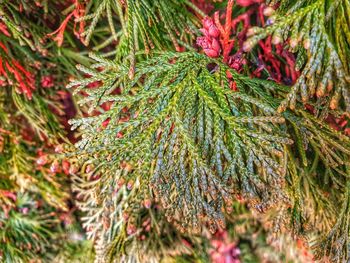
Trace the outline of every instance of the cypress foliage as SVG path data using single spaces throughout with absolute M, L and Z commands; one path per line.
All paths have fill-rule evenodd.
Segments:
M 0 204 L 3 210 L 0 214 L 0 258 L 6 262 L 27 262 L 34 260 L 61 262 L 218 262 L 228 254 L 232 262 L 306 262 L 310 260 L 345 262 L 349 260 L 350 141 L 349 134 L 350 90 L 350 4 L 348 0 L 229 0 L 225 1 L 181 0 L 77 0 L 60 3 L 41 1 L 34 3 L 4 0 L 0 6 L 0 158 Z

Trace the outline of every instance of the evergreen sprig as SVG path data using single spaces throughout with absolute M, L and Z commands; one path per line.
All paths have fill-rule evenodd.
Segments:
M 71 120 L 72 128 L 78 129 L 83 135 L 70 156 L 84 167 L 91 164 L 94 168 L 93 174 L 98 174 L 98 181 L 83 180 L 90 190 L 80 187 L 76 189 L 85 199 L 81 204 L 89 214 L 86 218 L 85 228 L 91 229 L 92 237 L 101 239 L 101 227 L 99 218 L 105 214 L 107 201 L 118 206 L 119 218 L 110 212 L 117 223 L 125 209 L 135 206 L 132 198 L 109 200 L 120 179 L 132 185 L 136 200 L 143 196 L 155 198 L 165 210 L 165 216 L 180 230 L 199 234 L 205 225 L 213 231 L 225 225 L 225 209 L 230 208 L 236 194 L 243 196 L 250 206 L 261 212 L 273 207 L 284 212 L 280 223 L 276 223 L 277 228 L 291 228 L 298 233 L 308 233 L 306 224 L 315 223 L 312 233 L 323 230 L 328 231 L 337 217 L 336 208 L 342 201 L 336 198 L 344 191 L 347 178 L 346 167 L 350 152 L 350 140 L 304 110 L 286 111 L 281 115 L 277 113 L 278 106 L 288 95 L 288 88 L 264 80 L 252 79 L 239 74 L 217 60 L 192 52 L 178 53 L 162 52 L 152 58 L 138 63 L 135 72 L 134 79 L 129 79 L 129 67 L 92 54 L 97 63 L 90 68 L 77 67 L 92 77 L 72 82 L 69 86 L 77 92 L 83 91 L 88 95 L 78 102 L 89 107 L 91 112 L 99 108 L 100 114 L 79 119 Z M 328 185 L 337 185 L 342 191 L 329 191 L 331 198 L 326 204 L 319 202 L 327 189 L 324 179 L 328 178 Z M 321 214 L 320 205 L 330 207 L 326 214 Z M 235 81 L 238 91 L 230 90 L 230 81 Z M 114 255 L 120 255 L 125 252 L 120 244 Z M 104 111 L 101 107 L 106 103 L 111 103 L 110 110 Z M 90 83 L 102 83 L 98 88 L 90 88 Z M 322 216 L 326 219 L 323 223 L 317 215 Z M 98 71 L 93 68 L 104 69 Z
M 349 82 L 350 10 L 349 0 L 272 0 L 260 5 L 254 0 L 234 1 L 215 3 L 199 0 L 131 0 L 47 1 L 3 0 L 0 8 L 0 111 L 0 259 L 6 262 L 25 262 L 38 259 L 53 262 L 90 262 L 94 259 L 92 244 L 96 253 L 95 262 L 208 262 L 216 238 L 225 227 L 244 254 L 241 260 L 255 263 L 260 256 L 275 261 L 301 260 L 293 254 L 273 252 L 272 246 L 286 247 L 293 242 L 289 234 L 298 239 L 315 242 L 313 249 L 317 258 L 340 262 L 349 261 L 349 182 L 350 138 L 326 124 L 332 119 L 343 128 L 350 108 Z M 79 100 L 78 114 L 70 123 L 80 140 L 73 145 L 60 145 L 54 150 L 63 156 L 62 165 L 65 174 L 70 173 L 76 204 L 83 214 L 82 220 L 89 242 L 81 242 L 84 237 L 78 233 L 71 213 L 76 213 L 67 199 L 69 190 L 58 169 L 60 156 L 43 156 L 35 162 L 43 147 L 46 151 L 65 135 L 57 117 L 63 110 L 57 102 L 64 91 L 60 89 L 71 75 L 78 78 L 69 85 Z M 296 54 L 297 68 L 302 74 L 291 88 L 270 81 L 253 78 L 248 75 L 284 81 L 288 71 L 284 59 L 294 62 L 294 55 L 280 56 L 284 51 L 281 44 Z M 195 4 L 207 11 L 214 7 L 214 21 L 205 19 L 201 30 L 200 19 L 206 16 Z M 204 52 L 215 59 L 199 54 L 194 44 L 199 31 L 204 35 L 199 43 Z M 87 57 L 80 42 L 101 53 Z M 69 101 L 66 116 L 73 116 L 73 102 Z M 265 24 L 264 16 L 270 16 L 264 28 L 250 26 Z M 77 67 L 81 74 L 72 66 L 77 60 L 81 65 Z M 50 170 L 45 164 L 54 159 Z M 227 14 L 219 12 L 226 4 Z M 270 49 L 270 38 L 277 48 Z M 251 50 L 259 42 L 261 49 Z M 292 81 L 299 75 L 293 71 Z M 220 23 L 225 19 L 225 29 Z
M 69 74 L 76 72 L 74 65 L 78 61 L 82 63 L 86 62 L 79 53 L 57 48 L 53 42 L 49 43 L 45 42 L 46 36 L 54 25 L 61 3 L 49 1 L 13 1 L 5 0 L 0 3 L 0 134 L 0 262 L 15 262 L 48 261 L 52 263 L 52 259 L 70 244 L 71 238 L 66 227 L 61 227 L 62 217 L 70 208 L 67 201 L 69 194 L 69 189 L 66 178 L 56 171 L 60 166 L 56 159 L 52 170 L 44 164 L 56 157 L 46 157 L 42 164 L 37 162 L 39 154 L 53 152 L 53 146 L 66 135 L 59 120 L 64 110 L 61 103 L 63 88 Z M 49 78 L 50 83 L 45 85 L 45 78 Z M 60 56 L 61 50 L 66 56 Z M 66 249 L 65 254 L 71 251 Z
M 301 70 L 301 75 L 291 89 L 289 94 L 279 107 L 279 111 L 284 111 L 288 106 L 293 110 L 296 106 L 297 99 L 305 103 L 312 101 L 316 96 L 317 104 L 325 106 L 324 109 L 339 109 L 349 113 L 350 105 L 349 83 L 350 79 L 349 62 L 347 58 L 350 54 L 349 43 L 350 45 L 349 22 L 350 10 L 349 1 L 327 1 L 321 0 L 307 1 L 303 0 L 293 1 L 288 0 L 284 1 L 270 1 L 270 5 L 279 4 L 276 14 L 270 17 L 265 28 L 252 28 L 250 32 L 250 36 L 245 43 L 246 50 L 250 50 L 258 41 L 272 35 L 272 41 L 275 45 L 288 40 L 290 50 L 297 53 L 296 67 Z
M 44 253 L 51 249 L 48 239 L 52 233 L 50 229 L 57 221 L 49 213 L 45 214 L 41 210 L 41 214 L 33 211 L 35 211 L 35 203 L 28 195 L 18 196 L 17 197 L 16 204 L 19 209 L 31 209 L 28 215 L 24 215 L 23 212 L 13 210 L 9 211 L 7 215 L 5 210 L 1 210 L 0 215 L 0 249 L 1 253 L 0 257 L 4 262 L 8 263 L 12 262 L 19 263 L 35 257 L 37 253 Z
M 335 223 L 328 234 L 323 236 L 320 242 L 317 243 L 316 250 L 320 258 L 325 257 L 330 254 L 332 255 L 331 259 L 336 262 L 343 262 L 349 260 L 349 238 L 350 234 L 349 223 L 350 214 L 349 201 L 349 182 L 347 182 L 345 192 L 343 196 L 342 204 L 340 209 L 339 214 Z
M 113 79 L 108 79 L 103 72 L 93 77 L 92 81 L 100 80 L 104 83 L 100 88 L 92 90 L 86 89 L 89 95 L 85 101 L 90 100 L 101 102 L 113 101 L 112 109 L 97 116 L 70 121 L 74 128 L 79 127 L 84 133 L 82 140 L 77 143 L 77 154 L 97 154 L 103 161 L 98 166 L 118 169 L 124 160 L 133 167 L 126 177 L 134 181 L 139 180 L 152 184 L 152 190 L 168 210 L 169 217 L 181 222 L 182 227 L 190 227 L 199 231 L 202 224 L 209 221 L 215 230 L 217 224 L 225 224 L 221 210 L 234 190 L 241 190 L 246 197 L 257 202 L 257 206 L 268 206 L 281 197 L 278 193 L 283 177 L 280 160 L 283 156 L 283 145 L 293 143 L 278 126 L 285 121 L 282 117 L 273 115 L 268 104 L 251 95 L 242 93 L 247 87 L 244 78 L 238 79 L 238 86 L 243 91 L 235 93 L 228 88 L 228 81 L 221 70 L 210 73 L 206 67 L 209 62 L 207 58 L 194 53 L 166 53 L 153 60 L 148 60 L 139 64 L 140 70 L 136 70 L 134 79 L 129 81 L 125 67 L 119 71 L 112 73 L 110 68 L 104 68 Z M 119 79 L 123 94 L 117 95 L 110 95 Z M 109 119 L 108 126 L 97 133 L 105 119 Z M 275 136 L 263 130 L 261 126 L 275 130 Z M 274 186 L 274 191 L 266 191 L 267 185 Z M 117 133 L 123 133 L 122 138 L 115 140 Z M 105 162 L 106 156 L 113 154 L 110 160 Z M 221 87 L 220 81 L 226 82 L 225 88 Z M 70 85 L 79 85 L 79 81 Z M 139 85 L 142 77 L 143 86 Z
M 144 0 L 116 1 L 106 0 L 102 1 L 91 1 L 88 6 L 86 14 L 76 20 L 90 22 L 82 36 L 84 39 L 84 44 L 88 45 L 92 37 L 99 32 L 97 26 L 102 17 L 106 17 L 107 24 L 102 27 L 102 31 L 106 31 L 109 36 L 104 42 L 94 46 L 94 50 L 99 50 L 111 45 L 112 41 L 119 41 L 113 54 L 119 59 L 128 57 L 130 63 L 130 69 L 129 74 L 131 78 L 134 74 L 135 60 L 135 55 L 138 51 L 149 55 L 152 49 L 169 50 L 175 49 L 179 51 L 184 47 L 191 48 L 191 44 L 197 35 L 200 24 L 199 20 L 190 9 L 203 16 L 202 11 L 195 6 L 191 1 L 187 0 L 175 1 L 171 0 L 166 2 L 158 0 L 154 1 Z

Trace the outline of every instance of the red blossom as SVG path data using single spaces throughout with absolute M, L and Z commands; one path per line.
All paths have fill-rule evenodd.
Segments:
M 208 56 L 212 58 L 220 57 L 219 56 L 221 51 L 221 47 L 219 41 L 220 32 L 218 28 L 210 17 L 207 17 L 202 20 L 203 26 L 203 28 L 199 30 L 204 34 L 204 37 L 198 37 L 197 40 L 197 45 L 203 48 L 204 53 Z
M 41 155 L 36 161 L 36 163 L 40 166 L 41 166 L 45 165 L 48 161 L 48 159 L 46 155 Z
M 73 29 L 75 36 L 79 39 L 80 39 L 82 34 L 85 30 L 85 21 L 83 20 L 76 22 L 77 20 L 85 15 L 85 11 L 84 6 L 78 1 L 80 0 L 74 0 L 75 9 L 69 14 L 67 16 L 63 21 L 57 30 L 49 34 L 46 35 L 50 37 L 51 37 L 55 35 L 56 36 L 52 39 L 57 42 L 58 46 L 62 46 L 64 38 L 64 33 L 69 21 L 73 17 L 75 18 L 74 25 L 74 29 Z M 77 31 L 77 25 L 79 22 L 79 28 Z
M 130 192 L 131 191 L 134 185 L 134 182 L 131 180 L 129 180 L 127 184 L 127 188 Z
M 72 16 L 74 15 L 73 12 L 67 16 L 61 24 L 59 28 L 55 31 L 49 34 L 46 35 L 50 37 L 56 35 L 53 39 L 55 41 L 56 41 L 58 46 L 62 46 L 64 38 L 64 33 L 68 23 Z
M 8 71 L 9 72 L 13 74 L 13 76 L 17 82 L 18 87 L 17 92 L 21 94 L 22 92 L 26 95 L 28 99 L 32 99 L 32 91 L 35 90 L 35 80 L 33 75 L 22 67 L 19 62 L 13 59 L 11 64 L 7 62 L 6 60 L 5 65 Z
M 219 57 L 221 53 L 224 61 L 231 68 L 239 72 L 243 70 L 243 66 L 248 63 L 243 52 L 247 50 L 245 42 L 253 25 L 265 26 L 265 16 L 273 14 L 274 9 L 271 7 L 267 7 L 263 4 L 259 5 L 252 5 L 263 1 L 259 0 L 243 0 L 235 2 L 239 5 L 244 6 L 251 6 L 243 13 L 232 19 L 232 12 L 234 0 L 228 0 L 226 13 L 221 15 L 218 11 L 214 15 L 214 20 L 208 17 L 202 20 L 203 28 L 199 30 L 205 35 L 197 39 L 197 44 L 202 47 L 205 54 L 210 57 L 214 58 Z M 251 76 L 260 77 L 263 72 L 269 72 L 269 78 L 279 83 L 283 83 L 289 85 L 295 82 L 299 76 L 299 72 L 295 70 L 295 59 L 293 54 L 284 49 L 284 45 L 275 43 L 270 36 L 264 40 L 259 41 L 259 48 L 257 50 L 257 61 L 255 65 L 251 65 L 256 67 Z M 236 90 L 236 85 L 230 82 L 230 86 Z M 224 21 L 223 25 L 221 22 L 222 18 Z M 238 32 L 236 28 L 242 29 Z M 282 63 L 283 59 L 287 63 Z M 232 77 L 228 77 L 233 81 Z
M 76 174 L 79 170 L 79 167 L 77 165 L 73 164 L 74 165 L 70 165 L 68 173 L 71 175 L 72 175 Z
M 3 60 L 0 56 L 0 76 L 2 76 L 7 77 L 7 73 L 3 65 Z M 1 43 L 0 41 L 0 45 L 1 47 Z
M 4 50 L 7 55 L 8 51 L 8 50 L 6 46 L 1 42 L 0 43 L 0 47 Z
M 325 122 L 331 127 L 335 130 L 338 131 L 344 132 L 345 135 L 350 136 L 350 128 L 348 127 L 350 123 L 349 121 L 350 119 L 348 115 L 346 114 L 344 114 L 338 117 L 333 116 L 335 115 L 329 114 L 325 117 Z M 305 104 L 304 106 L 306 110 L 313 114 L 315 114 L 315 109 L 312 105 L 308 104 Z
M 241 71 L 244 64 L 246 64 L 246 61 L 243 55 L 243 53 L 242 51 L 238 51 L 238 52 L 231 56 L 229 56 L 228 63 L 229 66 L 234 69 L 238 72 L 240 72 Z
M 201 31 L 206 37 L 210 38 L 210 37 L 214 38 L 218 38 L 220 34 L 220 32 L 219 30 L 212 19 L 208 17 L 207 17 L 203 19 L 203 27 L 205 27 L 201 29 Z
M 102 125 L 105 129 L 107 127 L 110 121 L 110 118 L 108 118 L 102 122 Z
M 350 136 L 350 128 L 345 128 L 344 130 L 344 134 L 348 136 Z
M 0 58 L 0 76 L 4 77 L 7 81 L 7 83 L 12 83 L 13 77 L 16 81 L 15 85 L 17 88 L 17 92 L 22 93 L 26 95 L 28 99 L 32 99 L 32 91 L 35 90 L 35 79 L 33 74 L 25 69 L 17 60 L 13 59 L 8 60 L 6 55 Z M 4 50 L 7 55 L 8 49 L 4 44 L 0 42 L 0 47 Z M 4 85 L 6 82 L 2 80 Z
M 22 93 L 26 95 L 28 99 L 32 99 L 32 91 L 35 90 L 34 81 L 35 83 L 34 78 L 28 71 L 24 70 L 21 66 L 16 60 L 12 60 L 12 66 L 9 62 L 5 62 L 5 65 L 8 71 L 8 72 L 12 73 L 17 82 L 18 86 L 17 92 Z M 5 72 L 4 76 L 7 77 L 7 73 Z M 23 76 L 21 72 L 25 74 Z
M 221 48 L 219 43 L 217 39 L 213 38 L 211 39 L 207 37 L 198 37 L 197 40 L 197 44 L 202 47 L 206 55 L 212 58 L 215 58 L 219 56 L 220 54 Z
M 143 203 L 145 207 L 145 208 L 149 209 L 151 207 L 152 203 L 153 202 L 149 199 L 145 199 Z
M 54 80 L 53 76 L 43 76 L 41 79 L 41 86 L 45 88 L 50 88 L 54 86 Z
M 56 174 L 56 173 L 60 172 L 61 168 L 60 170 L 60 165 L 58 160 L 54 160 L 50 167 L 50 171 L 52 174 Z

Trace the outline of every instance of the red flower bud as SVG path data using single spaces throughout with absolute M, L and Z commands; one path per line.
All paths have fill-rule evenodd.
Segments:
M 217 58 L 219 55 L 220 54 L 216 51 L 212 49 L 204 49 L 205 54 L 210 57 L 213 58 Z
M 25 215 L 28 214 L 29 210 L 29 208 L 27 207 L 25 207 L 21 209 L 21 213 Z
M 245 7 L 249 6 L 255 3 L 260 3 L 264 1 L 262 0 L 238 0 L 236 1 L 238 5 Z
M 45 88 L 50 88 L 54 86 L 54 80 L 53 76 L 43 76 L 41 79 L 41 86 Z
M 254 2 L 253 0 L 237 0 L 236 3 L 241 6 L 246 7 L 251 5 L 255 3 Z
M 211 46 L 211 48 L 219 53 L 220 53 L 221 49 L 220 45 L 217 39 L 212 39 Z
M 118 188 L 120 188 L 124 185 L 125 181 L 125 179 L 124 178 L 120 178 L 117 183 Z
M 205 18 L 204 18 L 202 22 L 204 27 L 201 31 L 208 37 L 208 36 L 216 38 L 219 37 L 220 33 L 220 32 L 215 24 L 211 18 L 207 17 Z
M 214 38 L 212 39 L 205 37 L 199 37 L 197 40 L 197 44 L 202 47 L 206 55 L 212 58 L 215 58 L 219 56 L 220 54 L 221 48 L 219 43 L 218 40 Z
M 204 49 L 209 47 L 209 42 L 207 37 L 198 37 L 196 41 L 197 45 L 203 48 Z
M 265 16 L 271 16 L 275 11 L 273 7 L 269 6 L 267 7 L 263 10 L 264 17 Z
M 203 26 L 204 28 L 208 30 L 210 27 L 210 26 L 214 25 L 214 23 L 212 19 L 213 18 L 207 17 L 206 17 L 202 20 Z
M 123 212 L 122 215 L 124 221 L 127 221 L 129 218 L 129 214 L 127 212 Z
M 108 118 L 102 122 L 102 125 L 105 129 L 107 127 L 110 121 L 110 118 Z
M 208 31 L 210 36 L 215 38 L 219 37 L 220 33 L 219 29 L 215 26 L 211 26 Z

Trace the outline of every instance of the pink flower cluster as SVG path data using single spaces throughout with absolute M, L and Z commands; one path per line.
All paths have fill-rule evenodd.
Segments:
M 208 56 L 212 58 L 217 58 L 222 53 L 223 58 L 223 62 L 227 63 L 229 66 L 239 72 L 242 68 L 242 66 L 247 63 L 240 48 L 235 54 L 231 55 L 234 47 L 235 43 L 239 44 L 244 36 L 244 34 L 238 34 L 237 37 L 231 37 L 237 23 L 246 18 L 240 16 L 232 20 L 232 8 L 234 4 L 234 0 L 229 0 L 227 4 L 227 8 L 225 18 L 225 22 L 223 26 L 220 21 L 220 16 L 219 12 L 215 12 L 214 19 L 207 17 L 202 21 L 204 27 L 200 30 L 204 35 L 204 37 L 197 37 L 197 44 L 203 48 L 204 53 Z
M 214 263 L 240 263 L 241 261 L 239 260 L 240 250 L 236 245 L 235 243 L 231 241 L 228 235 L 227 231 L 218 231 L 214 236 L 211 241 L 211 244 L 212 248 L 210 252 L 211 260 Z
M 205 35 L 202 37 L 198 37 L 197 40 L 197 45 L 203 48 L 203 50 L 207 56 L 212 57 L 210 58 L 215 58 L 219 56 L 221 51 L 221 47 L 219 41 L 220 32 L 219 30 L 212 19 L 208 17 L 207 17 L 203 19 L 203 28 L 199 30 Z

